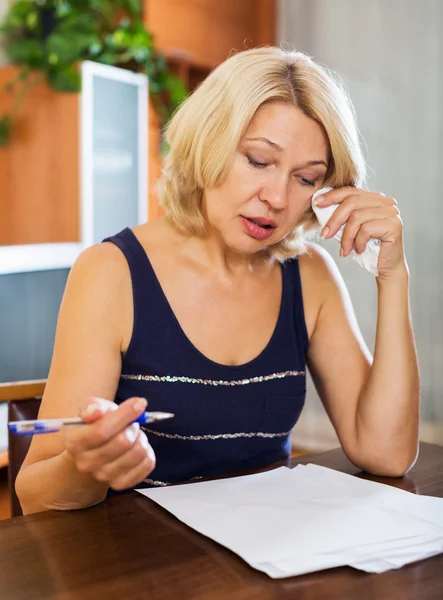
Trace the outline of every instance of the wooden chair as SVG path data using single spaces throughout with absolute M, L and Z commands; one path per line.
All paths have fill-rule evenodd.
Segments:
M 36 419 L 40 405 L 46 382 L 46 380 L 33 380 L 31 381 L 26 381 L 7 383 L 0 383 L 0 401 L 6 401 L 8 404 L 8 421 L 15 421 Z M 31 436 L 17 436 L 8 432 L 8 453 L 7 457 L 8 469 L 8 482 L 11 512 L 11 517 L 23 515 L 18 498 L 15 492 L 15 481 L 20 468 L 27 454 L 32 438 Z

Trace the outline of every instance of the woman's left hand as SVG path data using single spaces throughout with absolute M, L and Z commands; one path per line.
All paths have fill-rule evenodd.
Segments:
M 371 238 L 380 240 L 381 244 L 378 265 L 379 279 L 389 279 L 408 272 L 403 245 L 403 225 L 397 203 L 394 198 L 385 195 L 379 192 L 374 192 L 352 187 L 342 187 L 330 191 L 321 196 L 321 200 L 317 205 L 321 208 L 336 204 L 340 205 L 335 211 L 323 229 L 320 237 L 325 239 L 332 238 L 340 229 L 344 225 L 341 243 L 340 256 L 347 257 L 353 249 L 360 254 L 364 251 L 368 242 Z

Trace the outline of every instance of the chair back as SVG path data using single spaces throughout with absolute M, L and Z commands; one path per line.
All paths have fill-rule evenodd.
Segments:
M 32 381 L 26 381 L 7 383 L 0 383 L 0 401 L 6 401 L 8 404 L 8 421 L 31 420 L 37 418 L 42 396 L 45 388 L 46 380 L 34 380 Z M 27 454 L 33 436 L 18 436 L 8 431 L 8 484 L 11 512 L 11 516 L 19 516 L 23 514 L 18 498 L 15 491 L 15 481 L 21 466 Z

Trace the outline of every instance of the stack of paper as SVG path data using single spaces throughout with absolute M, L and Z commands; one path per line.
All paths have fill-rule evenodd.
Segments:
M 369 572 L 381 572 L 443 552 L 443 499 L 416 495 L 385 485 L 364 480 L 323 467 L 311 464 L 290 469 L 283 467 L 270 471 L 247 476 L 154 489 L 137 490 L 169 511 L 186 524 L 235 552 L 253 567 L 275 578 L 287 577 L 339 566 L 347 565 Z

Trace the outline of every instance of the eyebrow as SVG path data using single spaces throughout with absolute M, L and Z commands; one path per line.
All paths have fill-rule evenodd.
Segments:
M 244 140 L 251 141 L 259 141 L 265 143 L 274 149 L 279 152 L 283 152 L 284 149 L 278 144 L 264 137 L 256 137 L 252 138 L 248 137 Z M 313 160 L 305 163 L 310 166 L 323 165 L 328 169 L 328 164 L 323 160 Z

